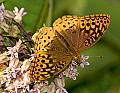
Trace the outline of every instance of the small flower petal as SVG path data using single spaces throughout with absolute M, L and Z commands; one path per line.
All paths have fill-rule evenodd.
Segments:
M 4 17 L 4 16 L 1 12 L 0 14 L 0 21 L 3 21 Z
M 26 85 L 30 84 L 30 79 L 29 75 L 30 77 L 30 73 L 31 72 L 27 71 L 24 76 L 23 81 L 25 87 Z
M 65 85 L 65 78 L 62 77 L 62 79 L 56 78 L 54 80 L 55 84 L 59 87 L 64 87 Z
M 0 7 L 0 21 L 3 21 L 4 17 L 5 8 L 2 2 L 2 5 Z
M 27 71 L 30 66 L 31 62 L 27 59 L 25 60 L 24 60 L 22 65 L 21 68 L 21 73 L 24 73 L 22 72 Z
M 19 59 L 17 58 L 12 58 L 14 59 L 10 60 L 9 65 L 10 68 L 17 68 L 19 61 Z
M 18 53 L 17 52 L 14 54 L 15 58 L 18 58 Z
M 80 63 L 80 65 L 83 69 L 84 68 L 84 64 L 82 63 Z
M 20 12 L 18 13 L 22 14 L 22 16 L 26 15 L 27 13 L 28 12 L 24 12 L 24 8 L 21 8 Z
M 13 13 L 14 12 L 16 16 L 18 12 L 19 11 L 17 7 L 14 7 Z
M 68 93 L 66 89 L 64 88 L 58 88 L 56 91 L 56 93 Z
M 19 40 L 16 44 L 15 46 L 17 49 L 18 50 L 19 49 L 22 42 L 20 39 Z
M 5 8 L 3 2 L 2 5 L 0 7 L 0 11 L 3 11 Z
M 62 93 L 62 89 L 60 88 L 59 87 L 56 91 L 56 93 Z
M 33 61 L 33 60 L 35 56 L 35 54 L 31 54 L 31 58 L 29 58 L 29 61 Z
M 54 93 L 55 91 L 55 85 L 52 81 L 50 85 L 49 84 L 49 88 L 47 92 L 48 93 Z
M 83 63 L 86 65 L 90 65 L 90 63 L 88 62 Z

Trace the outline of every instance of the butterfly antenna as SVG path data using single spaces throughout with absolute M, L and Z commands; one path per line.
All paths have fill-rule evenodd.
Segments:
M 92 57 L 103 58 L 103 56 L 89 56 Z

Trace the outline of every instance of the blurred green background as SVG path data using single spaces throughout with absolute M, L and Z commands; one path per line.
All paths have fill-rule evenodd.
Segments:
M 98 14 L 102 13 L 109 14 L 111 17 L 111 23 L 107 31 L 103 37 L 93 46 L 87 50 L 81 53 L 87 55 L 91 56 L 89 60 L 88 61 L 90 62 L 90 66 L 85 66 L 84 70 L 83 68 L 78 68 L 80 75 L 77 79 L 78 80 L 74 81 L 71 79 L 67 79 L 66 82 L 66 89 L 67 89 L 69 93 L 120 93 L 120 0 L 28 0 L 6 0 L 5 4 L 5 8 L 12 11 L 16 5 L 19 9 L 23 7 L 24 7 L 27 13 L 28 14 L 23 17 L 23 22 L 25 30 L 29 30 L 30 31 L 35 32 L 41 27 L 45 24 L 48 26 L 52 26 L 52 23 L 58 18 L 63 16 L 64 15 L 74 15 L 83 16 L 93 14 Z M 95 57 L 96 56 L 103 56 L 103 58 Z

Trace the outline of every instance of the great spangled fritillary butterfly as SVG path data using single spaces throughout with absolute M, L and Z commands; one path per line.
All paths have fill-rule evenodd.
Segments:
M 42 80 L 45 80 L 60 73 L 61 72 L 66 69 L 73 59 L 74 59 L 78 62 L 81 60 L 80 55 L 79 53 L 84 50 L 88 48 L 97 42 L 105 32 L 108 27 L 110 23 L 110 16 L 107 14 L 95 14 L 97 15 L 92 15 L 80 17 L 76 16 L 63 16 L 62 18 L 58 18 L 53 24 L 53 27 L 45 27 L 41 28 L 39 33 L 36 37 L 35 42 L 34 51 L 36 55 L 32 63 L 31 68 L 30 75 L 31 81 L 36 82 L 38 82 Z

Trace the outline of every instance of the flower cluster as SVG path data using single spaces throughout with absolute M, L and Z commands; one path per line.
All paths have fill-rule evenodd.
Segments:
M 5 8 L 3 4 L 0 7 L 0 51 L 0 65 L 2 68 L 0 71 L 0 92 L 5 93 L 46 93 L 68 93 L 66 89 L 64 88 L 65 86 L 65 80 L 66 78 L 70 78 L 74 80 L 76 80 L 76 78 L 79 74 L 77 71 L 76 66 L 80 66 L 84 69 L 84 65 L 89 65 L 89 63 L 85 61 L 90 57 L 88 56 L 81 55 L 80 54 L 81 58 L 80 62 L 75 62 L 75 60 L 73 60 L 67 69 L 60 73 L 58 78 L 54 78 L 53 82 L 44 81 L 40 81 L 40 83 L 32 83 L 30 80 L 30 70 L 31 62 L 34 58 L 35 54 L 32 53 L 32 48 L 34 43 L 32 42 L 32 38 L 35 39 L 35 37 L 38 33 L 36 35 L 30 36 L 27 33 L 22 27 L 21 23 L 22 19 L 23 16 L 27 14 L 28 13 L 24 12 L 24 8 L 21 8 L 20 12 L 16 6 L 13 11 L 5 10 Z
M 28 69 L 29 69 L 30 65 L 31 62 L 34 56 L 33 54 L 30 59 L 25 59 L 24 61 L 20 61 L 18 56 L 18 52 L 20 49 L 20 47 L 22 42 L 19 38 L 19 40 L 14 47 L 9 47 L 7 48 L 8 50 L 9 51 L 2 54 L 1 55 L 0 59 L 3 60 L 4 63 L 7 58 L 9 62 L 8 68 L 7 66 L 6 68 L 3 72 L 1 76 L 0 74 L 0 78 L 2 78 L 1 82 L 1 86 L 3 84 L 5 84 L 5 88 L 6 86 L 5 90 L 8 91 L 15 93 L 13 92 L 16 91 L 14 92 L 18 93 L 18 90 L 22 88 L 22 92 L 23 90 L 24 92 L 29 90 L 29 86 L 30 82 L 29 73 L 30 73 Z M 10 56 L 9 57 L 9 58 L 6 57 Z
M 31 61 L 33 60 L 34 56 L 31 51 L 32 51 L 31 48 L 26 48 L 30 45 L 25 42 L 26 40 L 27 42 L 28 38 L 26 38 L 25 34 L 21 34 L 24 31 L 21 31 L 21 25 L 22 18 L 26 13 L 25 11 L 24 13 L 24 8 L 23 8 L 19 11 L 17 7 L 15 7 L 15 9 L 13 12 L 5 9 L 4 5 L 2 4 L 0 7 L 0 51 L 0 66 L 2 67 L 0 71 L 0 89 L 0 93 L 2 92 L 5 93 L 20 93 L 20 91 L 27 92 L 25 91 L 29 91 L 29 87 L 30 81 L 29 75 L 30 71 L 29 70 Z M 20 34 L 20 30 L 21 32 Z M 24 33 L 26 33 L 25 31 Z

